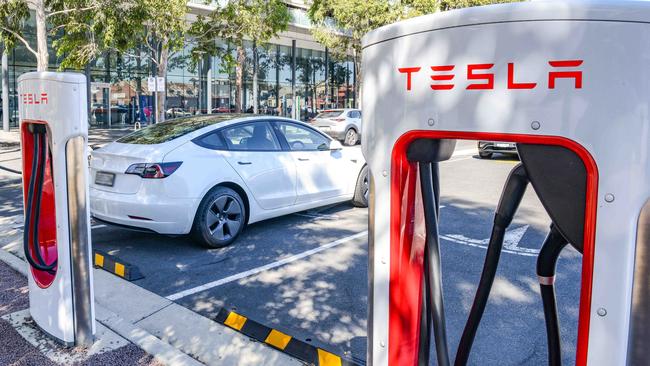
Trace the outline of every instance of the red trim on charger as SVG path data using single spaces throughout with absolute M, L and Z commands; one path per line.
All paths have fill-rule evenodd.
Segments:
M 575 141 L 559 136 L 547 136 L 516 134 L 439 131 L 408 131 L 397 140 L 392 152 L 391 171 L 390 256 L 389 319 L 388 360 L 390 365 L 417 365 L 421 303 L 422 257 L 414 254 L 417 249 L 413 243 L 413 228 L 403 231 L 402 227 L 409 227 L 414 216 L 414 194 L 410 194 L 411 185 L 408 186 L 409 194 L 403 199 L 407 181 L 413 183 L 417 170 L 416 165 L 407 161 L 406 151 L 410 143 L 417 138 L 452 139 L 502 141 L 547 145 L 562 146 L 576 153 L 584 163 L 587 173 L 587 181 L 581 287 L 576 358 L 576 365 L 583 366 L 587 364 L 594 257 L 598 179 L 598 170 L 594 159 L 586 149 Z
M 40 215 L 37 227 L 39 239 L 38 247 L 46 263 L 51 265 L 58 257 L 57 240 L 55 194 L 54 190 L 53 177 L 51 169 L 51 158 L 49 152 L 49 144 L 45 146 L 46 152 L 46 164 L 45 175 L 42 194 Z M 21 120 L 21 142 L 23 189 L 23 193 L 24 207 L 27 207 L 27 198 L 33 158 L 32 154 L 34 145 L 33 135 L 27 131 L 30 124 L 38 124 L 47 125 L 46 121 L 32 120 Z M 31 272 L 36 284 L 41 288 L 48 288 L 53 282 L 57 272 L 56 267 L 54 270 L 55 274 L 51 274 L 47 272 L 34 269 L 30 267 Z M 30 241 L 30 253 L 35 257 L 34 246 Z M 34 212 L 30 220 L 34 219 Z

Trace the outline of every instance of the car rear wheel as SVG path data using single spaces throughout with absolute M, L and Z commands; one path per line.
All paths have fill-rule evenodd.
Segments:
M 357 181 L 354 194 L 352 202 L 355 207 L 368 207 L 369 195 L 369 171 L 367 165 L 362 168 Z
M 344 143 L 347 146 L 353 146 L 357 144 L 358 140 L 358 135 L 357 131 L 352 128 L 349 128 L 345 134 Z
M 242 199 L 236 191 L 226 187 L 217 187 L 209 191 L 206 195 L 199 206 L 195 219 L 192 231 L 192 235 L 195 240 L 205 246 L 211 248 L 221 248 L 230 244 L 236 239 L 243 229 L 246 215 L 245 206 Z

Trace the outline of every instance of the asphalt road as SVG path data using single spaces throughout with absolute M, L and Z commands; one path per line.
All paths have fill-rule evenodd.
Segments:
M 361 360 L 365 360 L 367 304 L 367 211 L 346 203 L 283 217 L 251 225 L 233 245 L 224 249 L 206 250 L 186 237 L 173 237 L 135 232 L 100 225 L 92 230 L 93 246 L 138 266 L 145 277 L 135 283 L 208 317 L 214 317 L 223 306 L 331 351 Z M 442 196 L 441 222 L 443 273 L 449 343 L 454 355 L 476 287 L 485 255 L 485 243 L 490 234 L 493 212 L 507 174 L 518 161 L 501 155 L 491 160 L 479 160 L 471 150 L 476 143 L 461 143 L 457 150 L 465 153 L 441 164 Z M 495 284 L 470 359 L 472 365 L 537 365 L 546 363 L 546 339 L 542 309 L 535 272 L 535 254 L 544 239 L 550 220 L 530 188 L 511 227 L 508 250 L 503 253 Z M 574 364 L 579 297 L 581 258 L 577 252 L 566 248 L 558 265 L 557 287 L 565 365 Z M 0 186 L 0 217 L 21 213 L 19 186 Z

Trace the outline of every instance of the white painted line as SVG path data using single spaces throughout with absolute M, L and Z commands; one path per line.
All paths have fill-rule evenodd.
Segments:
M 107 226 L 103 224 L 97 224 L 99 225 L 95 225 L 91 226 L 91 229 L 94 229 L 103 228 Z
M 166 296 L 167 300 L 175 301 L 184 297 L 194 294 L 216 287 L 254 275 L 267 270 L 271 269 L 299 260 L 328 249 L 353 240 L 367 235 L 369 231 L 364 231 L 323 245 L 318 247 L 262 266 L 221 279 L 207 283 L 203 285 L 192 288 L 173 294 Z

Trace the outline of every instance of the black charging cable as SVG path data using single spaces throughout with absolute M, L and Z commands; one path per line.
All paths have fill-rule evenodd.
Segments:
M 463 366 L 467 364 L 475 336 L 486 306 L 496 273 L 504 240 L 506 230 L 512 221 L 522 199 L 529 181 L 524 167 L 520 162 L 509 174 L 496 210 L 493 227 L 481 276 L 472 306 L 460 341 L 455 360 L 454 366 Z
M 45 127 L 40 125 L 32 125 L 33 141 L 33 155 L 31 173 L 28 191 L 25 218 L 25 224 L 23 242 L 23 246 L 25 257 L 30 265 L 37 270 L 55 274 L 55 269 L 57 265 L 57 260 L 48 265 L 42 256 L 40 249 L 38 235 L 38 227 L 40 220 L 40 213 L 44 181 L 45 177 L 47 158 L 47 139 Z M 32 257 L 32 250 L 36 257 Z M 33 200 L 36 199 L 35 206 Z
M 448 352 L 443 296 L 442 279 L 438 223 L 439 209 L 439 179 L 437 162 L 419 162 L 420 179 L 426 231 L 425 253 L 424 264 L 425 269 L 424 280 L 427 291 L 425 292 L 427 313 L 431 315 L 431 321 L 427 321 L 427 326 L 433 330 L 438 366 L 446 366 L 450 364 Z
M 560 254 L 568 242 L 553 223 L 552 224 L 550 231 L 544 242 L 539 254 L 537 261 L 537 274 L 539 282 L 544 311 L 547 335 L 548 349 L 548 362 L 549 366 L 561 366 L 562 362 L 562 357 L 560 335 L 560 330 L 554 284 L 555 280 L 556 266 Z

